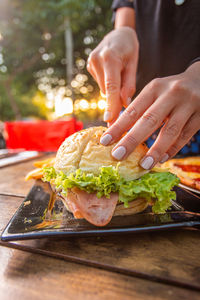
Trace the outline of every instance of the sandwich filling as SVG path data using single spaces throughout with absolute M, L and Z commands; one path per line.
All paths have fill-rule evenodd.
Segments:
M 80 219 L 84 218 L 85 219 L 92 224 L 96 226 L 103 226 L 107 225 L 110 221 L 113 215 L 119 198 L 117 193 L 111 193 L 109 199 L 104 196 L 98 199 L 95 193 L 89 194 L 83 190 L 77 188 L 69 189 L 67 196 L 64 197 L 66 203 L 70 210 L 73 214 L 76 219 Z
M 127 180 L 120 176 L 118 171 L 118 167 L 110 166 L 104 166 L 99 169 L 99 174 L 87 173 L 79 169 L 74 172 L 67 175 L 61 171 L 57 173 L 53 166 L 44 168 L 44 173 L 43 180 L 51 183 L 56 189 L 60 191 L 65 200 L 68 207 L 73 214 L 75 218 L 84 218 L 89 222 L 97 226 L 104 226 L 109 223 L 114 213 L 117 204 L 123 203 L 125 208 L 129 207 L 130 202 L 140 198 L 145 199 L 148 203 L 152 205 L 152 209 L 154 213 L 164 213 L 171 207 L 171 200 L 175 199 L 177 194 L 171 189 L 179 183 L 179 179 L 174 174 L 167 172 L 150 172 L 135 180 Z

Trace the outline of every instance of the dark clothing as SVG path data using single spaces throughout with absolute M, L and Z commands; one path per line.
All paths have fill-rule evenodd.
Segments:
M 114 0 L 112 6 L 114 12 L 113 17 L 113 22 L 115 17 L 115 11 L 121 7 L 129 7 L 134 8 L 136 15 L 136 30 L 140 46 L 137 76 L 137 81 L 136 85 L 137 89 L 136 95 L 141 91 L 144 86 L 154 78 L 163 77 L 178 74 L 183 72 L 193 63 L 200 60 L 200 0 L 185 0 L 182 5 L 177 5 L 174 0 Z M 200 130 L 193 138 L 190 143 L 183 148 L 179 153 L 185 155 L 200 154 Z M 153 135 L 147 142 L 148 146 L 151 146 L 155 139 L 156 135 Z
M 140 46 L 139 55 L 139 60 L 137 78 L 137 93 L 149 82 L 154 78 L 160 77 L 164 77 L 177 74 L 183 72 L 191 64 L 196 60 L 200 60 L 200 0 L 187 0 L 181 5 L 176 5 L 174 0 L 114 0 L 112 7 L 115 12 L 120 7 L 131 7 L 135 9 L 136 17 L 136 30 Z

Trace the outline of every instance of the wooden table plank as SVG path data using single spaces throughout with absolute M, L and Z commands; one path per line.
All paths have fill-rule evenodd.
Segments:
M 121 268 L 128 270 L 141 272 L 150 276 L 154 276 L 181 281 L 193 285 L 200 286 L 200 261 L 199 256 L 200 250 L 200 231 L 184 230 L 175 230 L 177 231 L 149 233 L 103 237 L 75 238 L 60 240 L 37 240 L 17 242 L 15 243 L 21 247 L 31 247 L 33 251 L 44 250 L 51 255 L 68 260 L 70 255 L 76 259 L 89 260 L 98 263 L 102 265 L 106 264 L 110 266 Z M 15 210 L 17 201 L 16 198 L 12 198 L 5 196 L 0 196 L 0 209 L 4 207 L 4 213 L 0 223 L 0 228 L 4 227 Z M 23 199 L 18 199 L 18 206 Z
M 132 275 L 138 276 L 146 274 L 146 276 L 161 278 L 164 282 L 168 280 L 178 281 L 184 284 L 190 284 L 200 288 L 200 267 L 199 250 L 200 244 L 195 241 L 199 241 L 199 233 L 197 232 L 180 230 L 175 232 L 131 235 L 124 237 L 117 236 L 113 237 L 89 238 L 76 238 L 63 241 L 42 240 L 17 242 L 18 245 L 28 246 L 36 249 L 47 250 L 51 255 L 53 254 L 68 260 L 68 256 L 74 257 L 80 259 L 96 262 L 102 266 L 109 265 L 110 267 L 124 269 L 126 274 L 128 269 Z M 136 275 L 137 271 L 140 274 Z
M 52 154 L 48 154 L 50 155 L 45 155 L 40 158 L 35 159 L 25 162 L 10 166 L 3 168 L 1 168 L 0 173 L 1 173 L 0 188 L 0 194 L 5 194 L 7 193 L 16 195 L 25 196 L 28 192 L 34 183 L 34 181 L 30 180 L 26 182 L 24 180 L 27 173 L 35 168 L 33 165 L 34 161 L 42 160 L 48 158 L 52 156 Z
M 162 284 L 156 283 L 152 283 L 148 281 L 93 268 L 89 268 L 60 260 L 35 254 L 28 253 L 21 251 L 0 247 L 0 299 L 8 300 L 35 299 L 40 300 L 49 299 L 69 299 L 76 300 L 83 299 L 87 300 L 102 299 L 114 299 L 118 300 L 125 299 L 125 300 L 132 299 L 142 300 L 169 299 L 199 299 L 199 293 Z
M 23 198 L 8 196 L 0 195 L 0 235 L 7 224 L 13 215 L 20 205 L 23 199 Z

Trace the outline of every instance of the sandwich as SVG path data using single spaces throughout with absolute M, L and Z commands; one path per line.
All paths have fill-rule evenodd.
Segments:
M 114 216 L 123 216 L 132 215 L 142 212 L 150 205 L 154 213 L 163 213 L 171 207 L 171 200 L 176 198 L 176 193 L 171 189 L 180 182 L 175 175 L 165 171 L 158 167 L 150 171 L 145 170 L 138 164 L 149 148 L 144 144 L 140 144 L 125 160 L 118 162 L 112 157 L 111 152 L 115 144 L 106 147 L 100 144 L 101 135 L 106 131 L 106 127 L 92 127 L 87 129 L 77 132 L 69 137 L 63 142 L 58 151 L 55 160 L 54 166 L 43 168 L 43 180 L 49 182 L 54 190 L 60 194 L 67 209 L 77 219 L 85 219 L 90 223 L 96 226 L 106 226 Z

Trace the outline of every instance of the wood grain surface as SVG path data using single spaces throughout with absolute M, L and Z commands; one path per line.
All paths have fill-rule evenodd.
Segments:
M 0 194 L 5 194 L 7 193 L 21 196 L 25 196 L 27 194 L 34 182 L 33 180 L 30 180 L 26 182 L 24 181 L 26 174 L 35 168 L 33 165 L 34 161 L 42 160 L 46 158 L 48 158 L 52 156 L 52 154 L 48 154 L 50 155 L 45 155 L 40 158 L 35 159 L 27 161 L 27 162 L 20 163 L 3 168 L 0 169 L 1 178 L 0 181 Z
M 109 237 L 75 238 L 63 241 L 44 240 L 17 242 L 17 244 L 25 245 L 37 249 L 48 249 L 48 252 L 59 255 L 60 253 L 62 258 L 68 260 L 68 256 L 80 258 L 94 262 L 98 262 L 101 266 L 107 265 L 117 267 L 137 273 L 147 274 L 151 277 L 157 276 L 157 278 L 177 280 L 200 288 L 200 261 L 199 257 L 200 241 L 200 235 L 198 231 L 191 231 L 179 230 L 171 233 L 168 232 L 156 233 Z
M 24 198 L 8 196 L 0 195 L 0 235 L 7 224 L 13 215 L 20 205 L 23 199 Z
M 46 299 L 65 299 L 82 300 L 109 299 L 124 300 L 133 299 L 142 300 L 146 299 L 150 300 L 161 299 L 178 299 L 183 300 L 194 299 L 199 299 L 199 294 L 193 291 L 177 288 L 162 284 L 149 282 L 149 281 L 136 278 L 115 273 L 70 263 L 60 260 L 35 254 L 28 253 L 21 251 L 0 247 L 0 299 L 6 300 L 31 299 L 43 300 Z
M 186 285 L 189 284 L 200 288 L 200 264 L 199 255 L 200 249 L 200 231 L 196 230 L 185 230 L 184 229 L 174 231 L 123 235 L 104 237 L 74 238 L 58 240 L 46 239 L 38 240 L 20 241 L 15 243 L 21 249 L 37 253 L 40 250 L 45 251 L 45 255 L 56 257 L 68 261 L 73 260 L 85 265 L 86 261 L 95 262 L 106 269 L 106 265 L 115 268 L 125 269 L 124 274 L 129 270 L 133 273 L 137 273 L 146 274 L 146 277 L 155 277 L 165 280 L 176 280 Z M 10 218 L 21 203 L 22 199 L 20 198 L 5 196 L 0 196 L 0 209 L 4 212 L 0 221 L 0 228 L 4 228 Z
M 182 230 L 173 231 L 123 235 L 104 237 L 76 238 L 57 240 L 48 239 L 23 241 L 12 243 L 0 242 L 0 299 L 55 299 L 59 298 L 64 299 L 181 299 L 200 299 L 200 293 L 191 289 L 177 287 L 173 285 L 155 282 L 150 279 L 154 277 L 170 279 L 196 287 L 200 287 L 200 230 Z M 0 234 L 23 200 L 23 195 L 25 196 L 34 182 L 24 182 L 24 177 L 32 168 L 33 161 L 32 161 L 1 169 L 0 192 Z M 112 271 L 87 266 L 87 261 L 96 263 L 101 266 L 108 265 Z M 117 269 L 131 271 L 132 276 L 122 275 L 127 273 L 119 274 Z M 146 280 L 138 277 L 134 272 L 147 275 Z M 13 249 L 17 247 L 22 250 Z

